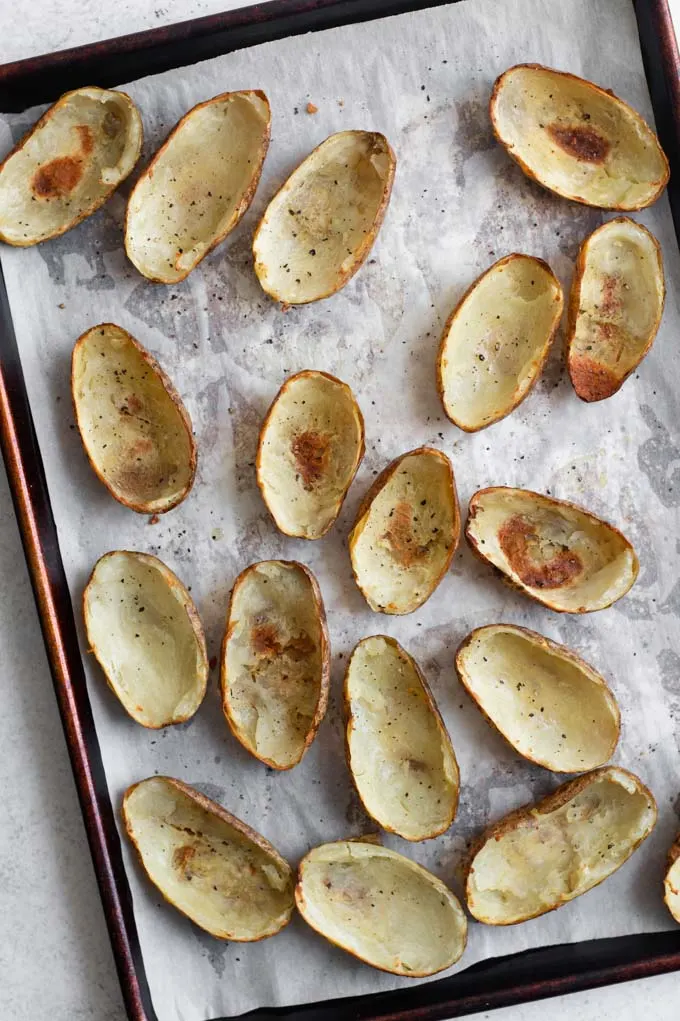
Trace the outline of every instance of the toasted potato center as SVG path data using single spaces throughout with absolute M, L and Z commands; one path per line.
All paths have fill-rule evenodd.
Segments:
M 611 143 L 594 129 L 578 124 L 567 125 L 555 123 L 547 126 L 547 131 L 555 142 L 568 154 L 579 160 L 589 163 L 603 163 L 611 148 Z M 589 119 L 589 115 L 585 114 L 583 119 Z
M 551 536 L 539 533 L 533 523 L 518 515 L 511 518 L 503 524 L 499 532 L 499 544 L 511 567 L 526 585 L 536 588 L 558 588 L 573 582 L 583 572 L 583 564 L 578 554 L 570 549 L 568 545 L 572 529 L 564 529 L 561 542 L 559 536 Z

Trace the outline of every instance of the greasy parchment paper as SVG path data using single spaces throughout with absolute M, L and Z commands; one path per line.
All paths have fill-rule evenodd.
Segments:
M 135 725 L 122 711 L 87 655 L 88 682 L 110 793 L 116 807 L 126 785 L 157 771 L 195 784 L 265 834 L 294 863 L 312 844 L 372 830 L 351 790 L 343 755 L 340 710 L 341 677 L 348 653 L 360 637 L 380 631 L 397 637 L 419 661 L 436 694 L 461 764 L 462 794 L 458 817 L 447 835 L 416 846 L 390 837 L 389 844 L 419 860 L 459 890 L 459 864 L 466 845 L 485 823 L 554 786 L 557 778 L 520 760 L 486 724 L 454 679 L 453 651 L 470 628 L 500 620 L 526 625 L 573 646 L 609 678 L 623 710 L 623 738 L 614 760 L 638 772 L 658 797 L 661 818 L 653 837 L 612 880 L 557 913 L 505 930 L 471 924 L 469 946 L 461 964 L 541 945 L 671 927 L 659 895 L 664 856 L 678 823 L 680 708 L 678 509 L 680 505 L 678 254 L 666 197 L 639 217 L 662 241 L 669 289 L 664 320 L 653 352 L 615 398 L 590 407 L 577 401 L 562 369 L 560 341 L 537 389 L 510 418 L 476 435 L 461 434 L 442 414 L 434 386 L 434 358 L 442 324 L 466 286 L 494 260 L 516 249 L 544 257 L 568 285 L 578 242 L 602 220 L 601 213 L 551 197 L 526 179 L 492 140 L 486 108 L 495 75 L 517 61 L 538 61 L 593 78 L 652 118 L 631 0 L 469 0 L 455 5 L 276 42 L 136 82 L 128 87 L 144 116 L 146 157 L 192 104 L 229 89 L 264 88 L 273 108 L 272 144 L 254 206 L 234 234 L 179 287 L 148 284 L 125 259 L 121 232 L 126 190 L 68 235 L 28 250 L 2 249 L 2 262 L 77 619 L 82 588 L 96 558 L 113 547 L 157 552 L 192 589 L 206 626 L 211 657 L 218 653 L 230 587 L 238 571 L 256 559 L 300 558 L 317 574 L 328 610 L 333 656 L 331 709 L 307 757 L 290 773 L 276 774 L 248 756 L 231 736 L 221 715 L 215 672 L 205 702 L 193 722 L 155 733 Z M 451 454 L 463 506 L 475 488 L 492 484 L 528 486 L 580 502 L 621 526 L 637 547 L 643 570 L 633 591 L 611 609 L 582 618 L 556 615 L 502 586 L 462 545 L 444 582 L 423 608 L 404 619 L 375 615 L 368 609 L 351 579 L 345 536 L 361 495 L 375 474 L 395 455 L 426 442 Z M 330 300 L 284 313 L 263 294 L 251 269 L 250 242 L 256 219 L 284 177 L 310 149 L 331 132 L 350 127 L 384 130 L 399 158 L 392 204 L 370 261 L 344 290 Z M 199 480 L 185 504 L 153 525 L 113 501 L 87 466 L 73 422 L 68 381 L 71 346 L 80 333 L 99 321 L 119 322 L 155 353 L 182 393 L 193 419 L 200 451 Z M 263 1005 L 282 1005 L 405 986 L 411 982 L 373 971 L 319 938 L 298 918 L 279 936 L 255 945 L 219 944 L 173 911 L 143 879 L 126 846 L 126 856 L 145 968 L 159 1021 L 198 1021 Z M 303 368 L 324 369 L 351 383 L 366 418 L 367 454 L 337 526 L 319 543 L 291 540 L 277 533 L 257 493 L 253 466 L 259 422 L 284 377 Z M 26 114 L 1 123 L 3 152 L 36 118 Z

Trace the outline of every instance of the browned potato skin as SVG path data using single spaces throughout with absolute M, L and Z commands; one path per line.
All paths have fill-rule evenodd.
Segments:
M 604 89 L 590 81 L 568 72 L 562 72 L 537 63 L 525 63 L 511 66 L 497 78 L 493 86 L 489 102 L 489 114 L 493 132 L 495 137 L 513 161 L 518 164 L 527 177 L 544 187 L 541 181 L 522 159 L 508 150 L 498 132 L 496 127 L 495 106 L 498 94 L 504 83 L 505 76 L 518 68 L 524 68 L 546 70 L 563 78 L 581 82 L 586 81 L 593 90 L 603 95 L 612 96 L 633 112 L 636 118 L 642 120 L 641 116 L 627 103 L 614 94 L 612 90 Z M 665 153 L 661 149 L 666 165 L 666 172 L 664 176 L 659 182 L 657 191 L 649 201 L 637 207 L 626 207 L 627 212 L 637 209 L 646 208 L 658 199 L 666 187 L 670 176 L 670 168 Z M 594 205 L 581 197 L 570 195 L 562 195 L 565 199 L 589 206 Z M 607 206 L 608 209 L 614 210 L 624 208 L 620 206 Z
M 180 277 L 174 277 L 171 283 L 176 284 L 185 279 L 216 246 L 220 244 L 239 222 L 251 204 L 258 187 L 271 136 L 271 117 L 269 118 L 263 143 L 260 164 L 234 215 L 234 219 L 228 230 L 214 239 L 212 241 L 196 264 L 187 269 Z M 130 202 L 138 183 L 145 178 L 152 175 L 155 164 L 167 148 L 174 136 L 193 112 L 225 99 L 231 93 L 223 93 L 193 107 L 177 122 L 138 179 L 129 197 L 123 228 L 123 237 L 127 237 Z M 262 90 L 241 90 L 245 93 L 257 95 L 269 107 L 268 97 Z M 154 283 L 169 283 L 160 277 L 143 275 Z
M 281 864 L 290 867 L 274 847 L 262 835 L 222 807 L 195 789 L 179 780 L 168 776 L 160 776 L 157 778 L 167 782 L 206 811 L 214 814 L 237 830 Z M 128 822 L 126 810 L 127 799 L 139 785 L 141 781 L 128 787 L 123 797 L 121 808 L 121 813 L 125 831 L 137 854 L 142 869 L 154 888 L 159 891 L 165 900 L 186 917 L 190 917 L 157 886 L 147 871 L 142 855 L 134 838 L 132 826 Z M 254 940 L 242 941 L 230 936 L 228 941 L 239 942 L 258 942 L 269 936 L 261 936 Z M 211 933 L 217 940 L 226 938 L 216 933 Z M 279 932 L 289 923 L 289 919 L 275 932 Z
M 679 834 L 675 841 L 670 847 L 667 858 L 667 865 L 666 872 L 668 872 L 680 857 L 680 836 Z M 675 921 L 680 922 L 680 916 L 674 912 L 670 905 L 667 893 L 664 893 L 664 902 Z
M 581 284 L 586 269 L 588 244 L 601 228 L 599 228 L 582 241 L 577 257 L 567 310 L 567 328 L 566 332 L 567 364 L 571 382 L 578 397 L 583 401 L 588 403 L 602 400 L 614 395 L 640 364 L 651 348 L 659 328 L 662 316 L 666 290 L 665 279 L 663 277 L 663 295 L 664 299 L 656 322 L 647 344 L 634 365 L 622 376 L 615 376 L 605 367 L 594 362 L 584 365 L 572 358 L 571 349 L 575 334 L 581 296 Z M 641 224 L 635 221 L 638 228 L 644 231 L 652 241 L 661 265 L 663 266 L 662 250 L 658 240 Z M 603 225 L 619 222 L 627 222 L 629 217 L 617 217 Z
M 483 708 L 468 685 L 465 673 L 461 666 L 462 654 L 468 646 L 476 639 L 477 635 L 491 625 L 487 625 L 472 630 L 462 641 L 458 647 L 455 656 L 455 667 L 459 681 L 486 721 L 513 749 L 525 759 L 543 767 L 548 768 L 545 763 L 519 752 L 499 727 Z M 537 645 L 549 652 L 556 652 L 562 657 L 569 660 L 578 667 L 584 667 L 589 671 L 594 671 L 593 667 L 572 650 L 530 629 L 517 625 L 513 625 L 514 629 L 530 638 Z M 609 752 L 609 757 L 613 754 L 620 736 L 620 714 L 616 739 Z M 605 688 L 612 694 L 611 688 L 601 676 Z
M 189 438 L 191 457 L 190 463 L 191 473 L 189 482 L 176 499 L 161 509 L 153 508 L 153 514 L 163 514 L 177 506 L 187 497 L 194 484 L 197 466 L 197 447 L 193 432 L 192 422 L 180 396 L 170 379 L 155 358 L 127 331 L 123 331 L 154 374 L 159 377 L 166 392 L 177 409 Z M 111 323 L 101 323 L 82 334 L 77 340 L 72 353 L 71 366 L 71 399 L 75 420 L 88 461 L 100 481 L 117 501 L 137 513 L 147 513 L 151 511 L 146 503 L 129 500 L 115 493 L 91 457 L 87 446 L 84 442 L 75 394 L 75 362 L 79 349 L 94 328 L 113 328 L 123 330 L 123 328 Z
M 362 266 L 374 244 L 383 222 L 391 195 L 396 167 L 396 155 L 385 137 L 381 135 L 390 158 L 390 169 L 389 176 L 385 184 L 382 202 L 376 214 L 373 225 L 356 254 L 353 262 L 344 270 L 340 273 L 336 284 L 323 294 L 312 300 L 315 301 L 323 300 L 333 295 L 343 288 Z M 255 232 L 253 239 L 254 244 L 269 206 L 288 183 L 291 174 L 270 200 L 261 220 Z M 266 288 L 260 279 L 260 284 L 265 292 L 275 301 L 279 301 L 277 294 Z M 304 158 L 308 159 L 327 141 L 325 140 Z M 281 304 L 284 311 L 289 307 L 285 302 Z M 305 304 L 311 302 L 299 302 Z
M 439 346 L 436 365 L 436 379 L 438 393 L 445 413 L 451 422 L 466 433 L 475 433 L 492 425 L 511 414 L 530 394 L 542 373 L 556 334 L 559 328 L 561 316 L 557 321 L 548 339 L 544 355 L 536 369 L 534 378 L 524 394 L 517 392 L 510 404 L 493 418 L 481 425 L 473 428 L 464 424 L 453 417 L 448 413 L 444 399 L 444 386 L 442 370 L 442 362 L 446 341 L 452 325 L 465 301 L 481 281 L 485 277 L 491 272 L 519 257 L 523 257 L 522 253 L 512 253 L 492 265 L 472 282 L 461 297 L 447 320 L 443 330 Z M 546 261 L 537 257 L 533 257 L 547 273 L 554 278 L 554 273 Z
M 453 541 L 444 567 L 432 587 L 429 598 L 441 581 L 448 570 L 460 540 L 461 526 L 460 508 L 453 471 L 450 460 L 444 453 L 434 448 L 426 446 L 421 446 L 405 453 L 393 460 L 375 479 L 364 496 L 359 507 L 348 541 L 350 557 L 355 544 L 354 534 L 370 507 L 375 497 L 398 468 L 404 459 L 413 455 L 424 453 L 434 455 L 448 463 L 450 470 L 451 487 L 455 519 Z M 352 571 L 357 586 L 367 600 L 367 596 L 360 584 L 352 563 Z
M 81 88 L 65 93 L 50 107 L 0 163 L 0 172 L 4 167 L 5 163 L 17 152 L 22 150 L 36 130 L 52 119 L 57 104 L 67 99 L 75 92 L 79 92 Z M 97 199 L 69 223 L 42 240 L 46 241 L 64 234 L 94 213 L 99 208 L 103 205 L 125 179 L 121 178 L 109 191 L 104 198 Z M 0 234 L 0 240 L 15 247 L 31 247 L 35 242 L 10 240 Z M 143 130 L 140 126 L 140 138 L 138 150 L 133 164 L 137 164 L 143 143 Z M 135 106 L 130 96 L 120 90 L 114 90 L 123 96 Z M 83 88 L 96 86 L 80 86 Z
M 338 510 L 338 514 L 318 536 L 319 539 L 326 535 L 334 525 L 341 510 L 345 499 L 365 454 L 365 424 L 362 412 L 348 384 L 331 374 L 320 370 L 303 370 L 285 379 L 271 403 L 261 426 L 258 438 L 258 445 L 255 464 L 256 470 L 256 481 L 264 502 L 276 526 L 283 534 L 295 537 L 292 533 L 282 528 L 276 521 L 265 496 L 265 488 L 261 475 L 261 467 L 263 443 L 265 434 L 270 422 L 273 411 L 278 401 L 287 391 L 294 382 L 311 376 L 320 375 L 346 389 L 351 395 L 361 428 L 361 444 L 356 466 L 353 476 L 349 480 L 342 496 Z
M 474 493 L 469 502 L 468 517 L 465 528 L 465 537 L 471 550 L 483 563 L 492 568 L 494 572 L 506 585 L 538 603 L 547 607 L 555 612 L 568 612 L 574 614 L 583 614 L 589 612 L 586 607 L 580 607 L 576 610 L 568 611 L 554 605 L 547 599 L 540 599 L 531 592 L 519 585 L 502 571 L 489 563 L 469 531 L 470 522 L 474 519 L 476 512 L 475 501 L 479 496 L 487 493 L 501 491 L 509 487 L 486 487 Z M 542 502 L 546 501 L 559 504 L 576 510 L 599 522 L 603 522 L 613 531 L 617 533 L 634 554 L 636 564 L 635 579 L 639 571 L 639 563 L 633 546 L 624 534 L 615 526 L 607 522 L 588 511 L 580 505 L 571 501 L 554 499 L 539 493 L 532 493 Z M 605 609 L 613 603 L 609 603 L 607 607 L 601 607 Z
M 284 565 L 300 569 L 309 580 L 320 622 L 322 670 L 320 693 L 314 716 L 299 758 L 286 767 L 256 754 L 255 750 L 243 740 L 231 716 L 228 694 L 226 659 L 227 643 L 233 632 L 230 626 L 232 610 L 237 590 L 257 564 L 252 564 L 239 574 L 232 588 L 227 615 L 227 621 L 220 654 L 220 682 L 223 712 L 233 735 L 248 752 L 271 768 L 284 772 L 298 764 L 313 741 L 326 713 L 330 688 L 330 641 L 326 615 L 320 588 L 314 574 L 303 564 L 296 561 L 279 561 Z
M 170 587 L 181 590 L 188 600 L 184 607 L 202 652 L 202 660 L 207 672 L 208 659 L 204 632 L 202 623 L 194 602 L 190 594 L 183 584 L 160 559 L 150 554 L 143 554 L 147 558 L 156 562 L 160 567 Z M 81 602 L 82 615 L 87 631 L 86 597 L 88 588 L 93 579 L 96 568 L 102 559 L 122 552 L 138 556 L 138 552 L 126 550 L 113 550 L 101 557 L 94 566 L 83 591 Z M 183 723 L 192 718 L 198 708 L 168 723 L 162 723 L 155 726 L 151 724 L 142 724 L 146 729 L 157 730 Z M 99 665 L 109 687 L 124 709 L 125 708 L 109 678 L 108 674 L 100 662 L 95 648 L 88 648 L 87 652 L 93 654 Z
M 497 840 L 510 831 L 526 816 L 527 810 L 535 808 L 542 814 L 547 814 L 559 809 L 610 768 L 605 766 L 581 775 L 557 788 L 554 792 L 537 802 L 529 802 L 507 815 L 498 822 L 488 826 L 474 842 L 468 853 L 464 879 L 466 902 L 470 897 L 469 885 L 470 877 L 474 871 L 473 862 L 476 855 L 491 838 Z M 651 792 L 638 777 L 622 767 L 616 766 L 617 770 L 630 776 L 638 787 L 649 799 L 655 807 L 656 802 Z M 483 923 L 499 926 L 517 924 L 550 913 L 570 901 L 562 901 L 553 907 L 526 917 L 519 922 L 501 923 Z M 627 861 L 646 838 L 642 838 L 631 847 Z M 611 876 L 607 876 L 589 889 L 594 889 Z
M 363 808 L 368 816 L 378 823 L 383 830 L 393 833 L 397 832 L 394 828 L 382 822 L 378 822 L 364 803 L 359 790 L 351 763 L 350 740 L 353 728 L 349 694 L 348 678 L 352 654 L 350 654 L 344 676 L 343 689 L 344 740 L 345 754 L 349 772 L 352 782 Z M 395 638 L 382 634 L 378 636 L 400 653 L 406 654 L 414 667 L 423 688 L 428 706 L 435 717 L 440 728 L 448 737 L 448 732 L 442 716 L 432 694 L 431 689 L 416 660 L 407 653 Z M 430 839 L 440 835 L 448 830 L 455 818 L 458 808 L 460 793 L 459 789 L 447 824 L 414 842 L 419 842 L 423 839 Z M 356 838 L 368 843 L 368 837 Z

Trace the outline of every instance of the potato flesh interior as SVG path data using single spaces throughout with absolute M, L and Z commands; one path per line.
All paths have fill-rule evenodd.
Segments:
M 478 429 L 506 414 L 523 399 L 539 371 L 561 309 L 560 291 L 556 281 L 537 260 L 523 256 L 517 256 L 483 275 L 457 311 L 442 350 L 441 373 L 444 405 L 451 417 L 464 428 Z
M 466 926 L 462 910 L 446 887 L 402 857 L 365 844 L 347 842 L 318 848 L 302 863 L 302 884 L 306 919 L 326 937 L 375 966 L 403 974 L 432 974 L 449 966 L 456 961 L 464 949 Z
M 362 425 L 353 396 L 345 385 L 316 373 L 290 382 L 275 402 L 262 434 L 259 456 L 259 477 L 265 500 L 279 528 L 286 534 L 312 539 L 324 534 L 337 517 L 347 490 L 355 474 L 362 448 Z
M 206 671 L 201 648 L 185 606 L 183 592 L 172 586 L 165 574 L 151 561 L 140 556 L 121 553 L 105 557 L 98 564 L 86 591 L 85 604 L 88 639 L 112 686 L 130 715 L 146 726 L 161 726 L 192 715 L 203 697 Z
M 415 454 L 404 458 L 374 499 L 367 510 L 362 529 L 352 550 L 352 560 L 358 583 L 373 609 L 404 613 L 415 609 L 427 599 L 438 583 L 447 563 L 454 540 L 456 512 L 451 486 L 450 469 L 443 459 L 427 454 Z
M 158 373 L 146 362 L 125 331 L 114 326 L 103 326 L 92 331 L 76 350 L 74 366 L 74 394 L 80 431 L 88 454 L 118 499 L 140 507 L 146 513 L 164 510 L 182 497 L 193 479 L 193 456 L 189 429 Z
M 635 209 L 648 204 L 655 199 L 667 171 L 657 140 L 642 118 L 615 98 L 592 87 L 590 83 L 565 77 L 545 69 L 518 68 L 507 75 L 498 94 L 495 109 L 496 128 L 505 144 L 511 147 L 512 154 L 526 165 L 540 183 L 562 195 L 579 199 L 603 208 Z
M 153 164 L 150 171 L 141 177 L 130 199 L 125 246 L 133 263 L 145 274 L 169 282 L 181 279 L 203 257 L 214 241 L 234 226 L 239 207 L 262 163 L 269 116 L 267 104 L 257 94 L 235 93 L 196 108 L 183 121 Z
M 411 840 L 425 839 L 445 830 L 453 820 L 458 792 L 458 771 L 449 738 L 430 703 L 414 664 L 406 654 L 380 636 L 362 641 L 352 655 L 347 680 L 347 692 L 351 716 L 349 746 L 352 773 L 361 798 L 369 814 L 383 826 Z
M 680 857 L 678 857 L 668 871 L 665 878 L 665 897 L 666 903 L 672 915 L 676 921 L 680 922 Z
M 99 199 L 103 200 L 130 171 L 137 157 L 142 128 L 131 109 L 129 100 L 113 92 L 83 89 L 68 98 L 7 162 L 0 173 L 0 232 L 15 244 L 35 243 L 60 232 L 75 221 Z
M 478 635 L 464 648 L 461 658 L 466 684 L 482 709 L 519 753 L 553 770 L 567 772 L 581 772 L 602 765 L 611 756 L 618 737 L 618 714 L 614 700 L 595 672 L 515 631 L 496 628 Z
M 150 877 L 166 898 L 203 928 L 222 938 L 249 941 L 273 934 L 284 924 L 292 909 L 292 878 L 289 870 L 244 834 L 224 820 L 196 804 L 188 797 L 161 778 L 152 778 L 141 783 L 126 800 L 126 816 L 131 833 Z
M 584 893 L 613 873 L 628 857 L 653 826 L 655 816 L 647 796 L 626 776 L 613 770 L 604 776 L 598 778 L 560 808 L 544 815 L 533 809 L 522 820 L 497 837 L 490 837 L 474 858 L 469 887 L 469 902 L 475 916 L 490 924 L 510 924 L 530 918 L 567 902 Z
M 578 612 L 581 607 L 592 610 L 606 607 L 628 591 L 634 577 L 634 555 L 621 536 L 603 522 L 595 520 L 571 508 L 536 500 L 531 494 L 503 491 L 482 496 L 477 504 L 478 512 L 470 530 L 476 536 L 482 554 L 530 591 L 557 608 L 569 612 Z
M 337 290 L 354 268 L 358 252 L 365 244 L 381 209 L 390 172 L 391 157 L 381 136 L 361 131 L 350 131 L 333 135 L 304 161 L 270 205 L 255 240 L 256 269 L 267 290 L 275 294 L 279 300 L 294 303 L 313 301 Z
M 587 242 L 585 266 L 579 292 L 579 305 L 574 334 L 569 354 L 570 366 L 578 390 L 578 372 L 588 371 L 589 365 L 606 374 L 611 383 L 606 389 L 612 393 L 628 373 L 639 363 L 656 331 L 663 306 L 663 272 L 653 238 L 634 223 L 613 221 L 593 235 Z
M 265 562 L 252 568 L 238 586 L 231 608 L 226 654 L 226 670 L 229 714 L 243 741 L 257 756 L 284 769 L 300 760 L 321 694 L 322 665 L 320 617 L 310 581 L 302 570 L 273 562 Z

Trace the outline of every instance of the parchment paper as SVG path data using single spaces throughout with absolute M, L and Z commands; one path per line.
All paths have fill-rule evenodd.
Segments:
M 256 559 L 301 558 L 319 577 L 328 612 L 333 654 L 332 700 L 329 714 L 305 760 L 290 773 L 276 774 L 247 755 L 230 734 L 221 714 L 215 670 L 204 704 L 192 722 L 154 734 L 131 722 L 87 655 L 88 683 L 112 801 L 117 806 L 127 784 L 158 771 L 193 783 L 265 834 L 294 863 L 313 844 L 372 830 L 351 790 L 342 750 L 339 688 L 348 653 L 360 637 L 380 631 L 397 637 L 419 661 L 436 694 L 459 758 L 463 789 L 458 816 L 448 834 L 424 844 L 385 841 L 431 868 L 458 890 L 460 853 L 485 823 L 556 786 L 557 778 L 520 760 L 488 726 L 459 687 L 453 671 L 453 651 L 470 628 L 501 620 L 526 625 L 573 646 L 607 675 L 622 707 L 623 736 L 614 760 L 640 773 L 659 799 L 660 819 L 654 835 L 614 878 L 559 912 L 506 930 L 471 924 L 468 950 L 459 966 L 529 947 L 671 927 L 659 893 L 665 853 L 678 824 L 680 709 L 678 509 L 680 505 L 678 252 L 666 197 L 639 217 L 662 240 L 668 289 L 665 317 L 653 351 L 616 398 L 589 407 L 577 401 L 562 369 L 560 341 L 537 389 L 510 418 L 476 435 L 465 435 L 445 420 L 434 388 L 434 357 L 443 322 L 466 286 L 495 259 L 518 249 L 547 259 L 568 286 L 578 242 L 602 220 L 601 213 L 551 197 L 525 178 L 493 140 L 486 110 L 495 75 L 517 61 L 536 61 L 584 75 L 612 88 L 652 120 L 630 0 L 469 0 L 455 5 L 276 42 L 130 84 L 144 118 L 147 157 L 188 107 L 226 89 L 264 88 L 273 107 L 272 144 L 254 206 L 233 235 L 178 287 L 148 284 L 126 260 L 120 235 L 127 190 L 115 196 L 101 212 L 63 237 L 28 250 L 2 249 L 2 262 L 77 619 L 82 588 L 97 557 L 113 547 L 157 552 L 192 589 L 207 629 L 211 657 L 218 654 L 230 586 L 237 572 Z M 643 571 L 631 594 L 608 610 L 581 618 L 553 614 L 501 585 L 462 545 L 445 580 L 424 607 L 404 619 L 372 614 L 351 579 L 345 538 L 359 499 L 375 474 L 394 456 L 426 442 L 451 454 L 463 507 L 474 489 L 491 484 L 524 485 L 577 501 L 621 526 L 639 551 Z M 262 293 L 251 268 L 250 242 L 256 219 L 287 173 L 330 132 L 354 127 L 384 130 L 400 160 L 391 206 L 370 261 L 340 295 L 284 313 Z M 67 377 L 74 339 L 93 323 L 118 322 L 155 353 L 183 395 L 193 419 L 200 451 L 199 480 L 186 503 L 153 525 L 113 501 L 87 465 L 73 422 Z M 207 936 L 161 901 L 125 850 L 145 968 L 159 1021 L 199 1021 L 264 1005 L 281 1005 L 387 989 L 411 983 L 367 968 L 311 932 L 299 918 L 277 937 L 254 945 L 223 944 Z M 314 544 L 277 534 L 256 489 L 253 466 L 259 422 L 285 375 L 305 367 L 328 370 L 351 384 L 366 417 L 367 454 L 338 523 L 328 537 Z M 1 123 L 3 152 L 34 122 L 37 111 Z

